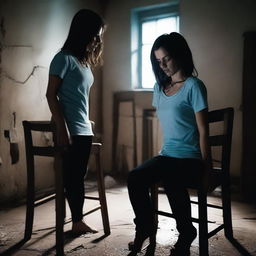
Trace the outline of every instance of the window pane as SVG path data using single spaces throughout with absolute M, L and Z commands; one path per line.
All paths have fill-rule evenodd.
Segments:
M 142 84 L 142 88 L 153 88 L 153 86 L 155 82 L 155 78 L 152 69 L 150 59 L 150 54 L 151 48 L 156 38 L 162 34 L 171 32 L 176 31 L 178 32 L 178 18 L 176 17 L 167 17 L 169 18 L 156 19 L 152 21 L 147 21 L 142 23 L 142 50 L 141 48 L 142 56 L 141 62 L 142 78 L 141 80 Z
M 157 27 L 157 21 L 149 21 L 151 22 L 146 22 L 142 23 L 142 44 L 150 44 L 155 40 L 155 36 Z
M 166 33 L 171 33 L 169 32 L 177 31 L 177 26 L 176 21 L 177 23 L 176 17 L 171 17 L 169 18 L 159 19 L 157 22 L 157 23 L 156 27 L 157 25 L 156 31 L 157 29 L 158 35 L 160 35 Z
M 151 45 L 144 45 L 142 48 L 142 82 L 143 88 L 153 88 L 155 81 L 154 75 L 152 69 L 150 58 Z

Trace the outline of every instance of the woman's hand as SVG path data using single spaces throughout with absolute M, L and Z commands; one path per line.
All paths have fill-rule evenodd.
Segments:
M 66 147 L 71 144 L 70 143 L 69 135 L 67 131 L 66 127 L 59 127 L 59 129 L 57 125 L 57 145 L 61 147 Z

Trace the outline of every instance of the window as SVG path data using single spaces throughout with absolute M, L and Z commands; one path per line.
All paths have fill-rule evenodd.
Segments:
M 148 89 L 153 88 L 155 82 L 155 78 L 151 68 L 150 55 L 151 48 L 156 38 L 160 35 L 165 33 L 169 33 L 174 31 L 179 32 L 179 27 L 178 4 L 166 4 L 164 5 L 152 6 L 144 8 L 137 8 L 132 10 L 132 20 L 131 43 L 132 84 L 133 88 L 144 89 Z

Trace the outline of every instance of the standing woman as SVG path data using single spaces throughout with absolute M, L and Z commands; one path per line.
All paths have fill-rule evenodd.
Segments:
M 153 45 L 151 53 L 151 60 L 153 69 L 156 79 L 156 83 L 154 87 L 153 102 L 161 127 L 163 135 L 163 144 L 159 155 L 152 158 L 130 172 L 128 179 L 128 188 L 130 200 L 135 214 L 136 233 L 132 248 L 134 255 L 140 250 L 144 240 L 151 236 L 156 234 L 156 227 L 154 224 L 154 211 L 149 194 L 149 189 L 151 185 L 161 181 L 163 185 L 175 218 L 177 227 L 179 234 L 178 240 L 172 249 L 170 255 L 175 256 L 185 256 L 190 255 L 190 247 L 197 234 L 196 228 L 192 225 L 190 200 L 187 188 L 187 183 L 193 182 L 197 185 L 203 176 L 207 182 L 210 159 L 208 140 L 208 124 L 207 117 L 208 109 L 206 88 L 202 81 L 197 78 L 197 73 L 194 65 L 191 51 L 184 37 L 178 33 L 173 32 L 171 33 L 162 35 L 156 39 Z
M 72 232 L 77 235 L 89 232 L 97 232 L 96 230 L 88 226 L 83 220 L 84 188 L 84 178 L 87 170 L 87 166 L 91 147 L 93 133 L 89 116 L 89 92 L 94 79 L 91 68 L 99 64 L 103 46 L 102 38 L 104 30 L 104 22 L 100 16 L 91 10 L 86 9 L 82 9 L 75 14 L 71 24 L 68 36 L 62 48 L 54 57 L 50 65 L 49 78 L 48 86 L 46 95 L 49 107 L 52 114 L 52 118 L 56 125 L 57 133 L 57 144 L 65 148 L 63 155 L 64 177 L 64 182 L 67 199 L 70 207 L 72 218 Z

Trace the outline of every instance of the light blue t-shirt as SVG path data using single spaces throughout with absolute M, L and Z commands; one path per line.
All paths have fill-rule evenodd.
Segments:
M 207 93 L 206 88 L 202 81 L 195 77 L 188 77 L 178 92 L 171 96 L 167 96 L 159 87 L 156 83 L 154 87 L 153 101 L 152 105 L 156 108 L 157 113 L 163 133 L 163 144 L 159 155 L 180 158 L 201 158 L 201 154 L 199 142 L 199 134 L 196 121 L 195 113 L 200 111 L 208 107 L 207 100 Z
M 90 88 L 94 80 L 93 75 L 90 68 L 81 65 L 78 60 L 74 56 L 70 55 L 64 51 L 61 51 L 55 55 L 50 65 L 49 75 L 58 75 L 62 80 L 62 82 L 58 92 L 58 97 L 69 131 L 71 135 L 93 135 L 91 124 L 89 117 L 89 94 Z

